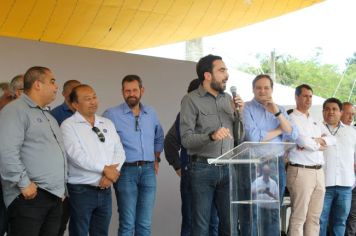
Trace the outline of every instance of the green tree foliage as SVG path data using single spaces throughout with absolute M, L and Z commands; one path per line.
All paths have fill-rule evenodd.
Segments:
M 326 98 L 332 97 L 341 79 L 342 80 L 335 96 L 336 97 L 343 101 L 347 101 L 349 97 L 352 86 L 356 77 L 356 53 L 354 53 L 353 57 L 346 59 L 348 65 L 345 72 L 340 72 L 336 65 L 326 64 L 320 63 L 320 56 L 322 56 L 322 50 L 318 48 L 314 57 L 308 60 L 301 60 L 289 55 L 281 55 L 276 58 L 276 79 L 278 83 L 289 86 L 294 87 L 304 83 L 308 84 L 314 89 L 314 94 Z M 239 69 L 248 73 L 257 74 L 264 73 L 271 74 L 270 57 L 267 55 L 259 54 L 255 56 L 260 63 L 260 67 L 258 68 L 246 65 L 240 67 Z M 356 89 L 355 87 L 350 101 L 354 103 L 356 102 Z

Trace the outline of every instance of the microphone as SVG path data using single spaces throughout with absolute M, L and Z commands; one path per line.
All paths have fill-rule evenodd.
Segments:
M 236 86 L 231 86 L 230 89 L 230 91 L 232 95 L 232 96 L 234 100 L 237 95 L 237 90 Z M 238 104 L 235 103 L 235 100 L 234 102 L 236 106 L 236 110 L 239 111 L 239 107 Z

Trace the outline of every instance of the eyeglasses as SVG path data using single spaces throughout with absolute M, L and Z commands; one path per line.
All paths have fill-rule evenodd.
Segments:
M 92 129 L 92 131 L 94 131 L 97 135 L 99 139 L 101 142 L 105 142 L 105 137 L 103 133 L 101 132 L 99 128 L 94 126 Z
M 140 130 L 139 123 L 139 116 L 135 116 L 135 131 L 139 131 Z

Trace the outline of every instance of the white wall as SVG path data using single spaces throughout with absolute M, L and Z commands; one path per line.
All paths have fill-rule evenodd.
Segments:
M 164 59 L 106 51 L 74 47 L 0 37 L 0 81 L 9 81 L 14 76 L 24 72 L 31 66 L 38 65 L 50 68 L 53 72 L 60 86 L 68 79 L 77 79 L 94 87 L 100 100 L 99 111 L 100 115 L 106 108 L 122 102 L 121 87 L 121 80 L 127 74 L 137 74 L 142 78 L 145 89 L 143 103 L 152 105 L 156 110 L 166 133 L 174 120 L 180 105 L 180 101 L 185 92 L 190 80 L 196 77 L 194 63 L 181 61 Z M 179 181 L 173 170 L 167 163 L 163 155 L 163 159 L 158 177 L 158 186 L 152 236 L 178 235 L 180 231 L 180 204 Z M 116 199 L 114 203 L 113 215 L 110 230 L 110 235 L 116 235 L 117 226 Z M 53 105 L 62 103 L 61 88 Z

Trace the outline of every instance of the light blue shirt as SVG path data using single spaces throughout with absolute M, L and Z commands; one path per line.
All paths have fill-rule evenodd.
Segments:
M 128 103 L 123 103 L 115 107 L 110 108 L 104 112 L 103 116 L 109 119 L 114 123 L 116 130 L 120 137 L 126 154 L 126 162 L 130 163 L 137 161 L 155 161 L 155 152 L 162 152 L 164 144 L 164 134 L 156 113 L 153 108 L 140 104 L 141 111 L 137 119 L 127 104 Z
M 248 141 L 260 142 L 266 138 L 268 132 L 273 130 L 277 128 L 280 124 L 279 119 L 265 109 L 263 105 L 258 102 L 254 99 L 246 103 L 243 112 L 243 118 L 245 129 L 245 139 Z M 292 133 L 288 134 L 284 132 L 282 134 L 268 141 L 271 142 L 282 142 L 289 141 L 293 142 L 297 139 L 298 135 L 298 131 L 296 126 L 291 122 L 289 117 L 284 108 L 280 106 L 278 106 L 283 115 L 290 121 L 292 128 Z

